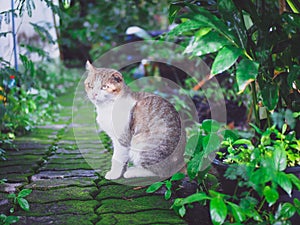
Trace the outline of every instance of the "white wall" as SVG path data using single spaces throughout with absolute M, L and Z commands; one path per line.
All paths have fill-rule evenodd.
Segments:
M 17 54 L 28 54 L 25 49 L 20 47 L 19 44 L 23 43 L 32 45 L 38 47 L 42 47 L 45 51 L 49 52 L 50 58 L 59 58 L 58 44 L 50 44 L 43 42 L 35 31 L 30 23 L 36 23 L 42 25 L 45 23 L 49 23 L 50 27 L 48 30 L 55 41 L 57 38 L 56 33 L 54 28 L 54 24 L 53 15 L 51 9 L 47 7 L 46 3 L 39 0 L 34 0 L 35 8 L 32 12 L 32 17 L 29 17 L 26 11 L 24 13 L 22 17 L 15 17 L 15 21 L 17 44 Z M 13 39 L 12 34 L 9 34 L 5 37 L 0 37 L 0 57 L 14 65 L 13 48 Z M 6 11 L 11 9 L 11 0 L 0 0 L 0 12 Z M 10 15 L 10 23 L 8 24 L 5 23 L 4 19 L 2 19 L 1 32 L 12 31 L 12 27 L 11 14 Z M 41 60 L 36 54 L 32 54 L 28 56 L 34 61 Z M 54 0 L 55 4 L 58 4 L 58 0 Z M 56 17 L 57 24 L 59 20 L 57 16 Z M 17 7 L 16 3 L 14 7 Z

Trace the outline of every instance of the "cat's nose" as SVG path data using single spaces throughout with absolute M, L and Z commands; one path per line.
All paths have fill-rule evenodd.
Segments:
M 97 97 L 98 94 L 96 93 L 92 94 L 95 96 L 93 97 Z

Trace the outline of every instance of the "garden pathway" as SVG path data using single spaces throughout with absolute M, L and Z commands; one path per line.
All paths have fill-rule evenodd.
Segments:
M 15 143 L 19 151 L 7 149 L 7 161 L 0 161 L 0 179 L 7 179 L 6 184 L 0 186 L 0 213 L 8 214 L 11 203 L 7 201 L 7 194 L 28 188 L 34 191 L 26 198 L 30 205 L 30 211 L 26 212 L 18 208 L 14 214 L 20 216 L 19 224 L 41 225 L 46 224 L 72 225 L 105 224 L 185 224 L 185 221 L 176 216 L 170 209 L 170 203 L 164 200 L 162 196 L 145 194 L 145 188 L 123 185 L 105 180 L 103 177 L 97 175 L 85 159 L 91 162 L 101 162 L 109 167 L 109 155 L 107 149 L 99 149 L 99 145 L 93 142 L 86 141 L 86 145 L 79 151 L 76 145 L 72 127 L 76 125 L 71 123 L 73 93 L 72 89 L 69 94 L 58 98 L 63 107 L 59 114 L 56 123 L 40 127 L 28 135 L 18 138 Z

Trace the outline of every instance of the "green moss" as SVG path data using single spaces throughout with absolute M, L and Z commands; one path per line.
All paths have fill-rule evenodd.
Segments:
M 96 198 L 97 200 L 101 200 L 105 199 L 110 198 L 130 199 L 147 195 L 145 191 L 147 189 L 145 188 L 144 188 L 136 190 L 135 187 L 122 185 L 106 185 L 108 186 L 103 186 L 99 188 L 99 193 Z
M 151 210 L 147 211 L 139 212 L 127 214 L 116 214 L 118 213 L 111 214 L 107 214 L 101 215 L 101 220 L 95 225 L 108 225 L 112 224 L 119 225 L 126 225 L 130 224 L 133 225 L 154 224 L 171 224 L 169 225 L 178 224 L 187 224 L 184 220 L 175 215 L 173 211 L 169 210 Z
M 33 190 L 33 191 L 27 198 L 30 204 L 31 203 L 47 203 L 56 201 L 57 202 L 65 200 L 78 200 L 82 201 L 89 200 L 93 200 L 91 193 L 96 191 L 96 187 L 67 187 L 65 188 L 55 189 L 43 191 L 41 190 Z M 51 196 L 51 198 L 48 197 Z
M 100 215 L 104 213 L 133 213 L 139 211 L 149 210 L 156 209 L 169 209 L 171 205 L 170 203 L 166 201 L 160 196 L 144 196 L 146 197 L 130 198 L 116 199 L 112 199 L 102 200 L 101 202 L 101 206 L 97 209 L 97 213 Z
M 82 169 L 84 170 L 88 170 L 92 169 L 90 165 L 86 163 L 80 164 L 60 164 L 48 163 L 50 164 L 46 164 L 41 170 L 42 171 L 50 170 L 55 171 L 61 171 L 78 170 Z
M 68 200 L 70 201 L 62 201 L 43 204 L 35 203 L 30 204 L 30 211 L 28 212 L 23 211 L 19 210 L 15 213 L 15 215 L 24 216 L 34 216 L 38 217 L 45 216 L 49 216 L 63 214 L 83 215 L 90 214 L 94 214 L 94 208 L 99 204 L 98 202 L 94 200 L 84 201 L 72 200 Z

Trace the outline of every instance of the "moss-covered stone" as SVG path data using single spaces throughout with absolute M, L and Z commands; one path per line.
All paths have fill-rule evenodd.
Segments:
M 168 209 L 170 208 L 171 204 L 163 199 L 161 196 L 146 196 L 142 197 L 134 198 L 112 199 L 101 200 L 101 205 L 97 210 L 96 212 L 100 215 L 104 213 L 132 213 L 140 211 L 159 209 L 159 210 Z
M 49 170 L 56 171 L 62 171 L 79 170 L 79 169 L 83 170 L 87 170 L 92 169 L 90 165 L 89 165 L 85 162 L 81 164 L 60 164 L 48 163 L 41 168 L 40 171 L 45 171 Z
M 99 188 L 99 193 L 96 198 L 97 200 L 101 200 L 111 198 L 130 199 L 148 195 L 147 194 L 146 191 L 145 193 L 146 188 L 137 189 L 136 187 L 121 185 L 106 185 L 108 186 L 103 186 Z
M 46 179 L 56 179 L 73 178 L 79 178 L 84 177 L 89 178 L 96 179 L 95 172 L 94 170 L 72 170 L 70 171 L 42 171 L 37 174 L 34 174 L 31 179 L 34 181 Z
M 33 172 L 32 169 L 32 165 L 15 165 L 17 166 L 12 166 L 4 167 L 0 168 L 0 176 L 2 176 L 8 173 L 17 173 L 15 174 L 29 173 Z
M 28 212 L 23 211 L 19 210 L 15 213 L 15 215 L 22 216 L 32 216 L 37 217 L 52 216 L 66 214 L 81 215 L 94 214 L 94 208 L 99 204 L 98 202 L 94 200 L 84 201 L 72 200 L 68 200 L 70 201 L 63 201 L 48 203 L 43 204 L 35 203 L 30 204 L 30 211 Z
M 7 182 L 12 183 L 27 183 L 29 182 L 28 178 L 34 174 L 32 173 L 16 173 L 18 174 L 14 173 L 6 173 L 8 174 L 4 174 L 0 175 L 0 180 L 3 179 L 7 179 Z
M 50 216 L 34 217 L 28 217 L 22 216 L 17 224 L 18 225 L 29 225 L 27 224 L 34 225 L 39 225 L 52 224 L 63 225 L 61 224 L 70 225 L 93 225 L 93 221 L 97 219 L 97 215 L 93 214 L 81 215 L 66 214 L 64 215 L 54 215 Z
M 89 200 L 93 200 L 91 193 L 95 192 L 97 188 L 93 187 L 65 187 L 67 188 L 53 189 L 44 191 L 40 190 L 33 190 L 31 194 L 27 197 L 28 202 L 31 203 L 43 203 L 56 202 L 66 200 L 78 200 L 82 201 Z M 48 197 L 51 196 L 51 198 Z
M 25 186 L 25 188 L 33 189 L 38 190 L 48 190 L 61 188 L 66 187 L 95 187 L 95 183 L 94 183 L 92 178 L 89 178 L 84 177 L 80 178 L 76 178 L 56 179 L 48 179 L 38 180 L 31 183 Z
M 177 224 L 187 224 L 184 220 L 175 215 L 171 210 L 147 210 L 149 211 L 144 211 L 140 212 L 125 214 L 119 214 L 115 213 L 111 214 L 105 214 L 101 215 L 101 220 L 96 223 L 96 225 L 108 225 L 112 224 L 119 225 L 126 225 L 130 224 L 132 225 L 157 224 L 155 225 L 162 224 L 171 224 L 169 225 Z

